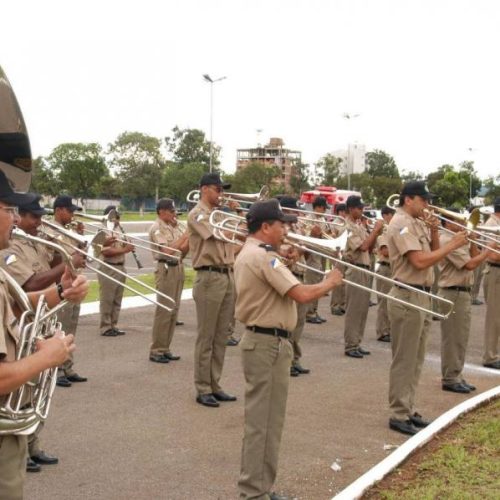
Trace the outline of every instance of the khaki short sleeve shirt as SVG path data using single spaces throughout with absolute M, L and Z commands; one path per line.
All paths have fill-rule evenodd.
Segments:
M 112 264 L 124 264 L 126 259 L 125 254 L 117 254 L 119 255 L 109 256 L 102 255 L 102 260 L 107 263 Z M 114 241 L 110 246 L 105 248 L 122 248 L 127 244 L 119 241 Z M 105 230 L 107 236 L 110 237 L 117 235 L 111 231 Z M 125 236 L 116 236 L 121 239 L 125 239 Z
M 353 264 L 370 265 L 370 256 L 369 252 L 360 250 L 360 247 L 369 235 L 364 225 L 357 223 L 348 217 L 346 220 L 346 229 L 348 232 L 344 254 L 344 260 Z
M 431 287 L 433 283 L 434 275 L 432 266 L 423 270 L 416 269 L 410 262 L 407 255 L 409 251 L 419 251 L 430 252 L 430 235 L 425 223 L 409 215 L 403 209 L 398 208 L 388 227 L 387 234 L 387 239 L 392 272 L 392 278 L 408 284 L 412 284 Z
M 152 242 L 167 246 L 171 246 L 173 242 L 177 241 L 182 236 L 183 232 L 180 227 L 171 225 L 158 218 L 151 227 L 149 233 L 149 237 Z M 154 260 L 158 261 L 160 258 L 164 260 L 168 259 L 168 255 L 162 256 L 155 252 L 152 253 Z M 159 250 L 158 245 L 151 245 L 152 250 Z M 174 255 L 180 255 L 176 251 Z
M 376 247 L 377 249 L 378 262 L 382 263 L 382 262 L 386 263 L 390 263 L 390 258 L 386 257 L 380 253 L 380 250 L 382 246 L 388 246 L 387 237 L 385 233 L 377 237 Z
M 276 251 L 262 247 L 263 243 L 255 238 L 249 237 L 246 242 L 236 260 L 235 267 L 236 307 L 236 317 L 239 321 L 248 326 L 258 326 L 266 328 L 279 328 L 289 331 L 293 331 L 297 322 L 297 310 L 295 302 L 285 294 L 300 282 L 282 262 Z
M 492 227 L 496 227 L 500 226 L 500 217 L 493 213 L 493 215 L 492 213 L 486 222 L 485 222 L 484 226 Z M 496 261 L 490 261 L 492 262 L 499 263 Z M 487 262 L 490 262 L 488 259 Z M 488 242 L 491 240 L 487 240 Z
M 1 252 L 0 261 L 0 266 L 8 272 L 16 281 L 21 287 L 35 274 L 51 270 L 50 263 L 52 259 L 52 254 L 46 250 L 48 248 L 40 244 L 24 240 L 13 239 L 10 242 L 9 248 Z
M 439 287 L 462 286 L 472 286 L 474 273 L 471 271 L 464 268 L 471 258 L 470 255 L 469 245 L 467 244 L 449 253 L 438 265 L 440 271 L 439 276 L 438 285 Z M 442 232 L 440 235 L 440 245 L 442 246 L 449 242 L 454 237 L 450 233 Z
M 204 266 L 217 266 L 232 267 L 235 259 L 235 247 L 232 243 L 227 243 L 215 238 L 212 228 L 209 223 L 210 212 L 213 210 L 201 201 L 191 211 L 188 216 L 189 246 L 191 254 L 193 268 L 198 268 Z
M 17 320 L 11 308 L 6 278 L 3 270 L 0 270 L 0 360 L 12 361 L 15 360 L 15 356 L 16 346 L 19 339 L 19 334 L 17 326 Z

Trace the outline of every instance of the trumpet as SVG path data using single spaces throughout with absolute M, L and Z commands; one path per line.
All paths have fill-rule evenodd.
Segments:
M 224 192 L 219 198 L 221 205 L 228 205 L 232 201 L 238 202 L 242 202 L 250 204 L 254 203 L 258 201 L 263 201 L 269 198 L 270 191 L 269 187 L 265 185 L 261 189 L 258 193 L 247 194 L 243 193 L 238 193 Z M 192 190 L 187 194 L 186 201 L 189 203 L 196 203 L 200 200 L 201 194 L 201 190 Z
M 453 223 L 461 227 L 461 229 L 473 234 L 480 238 L 488 240 L 493 243 L 498 243 L 498 239 L 482 231 L 477 230 L 480 217 L 480 212 L 478 209 L 474 209 L 468 217 L 434 205 L 429 204 L 428 209 L 423 210 L 427 214 L 436 217 L 444 222 Z M 493 252 L 500 255 L 500 251 L 483 242 L 478 241 L 475 239 L 468 237 L 467 240 L 479 247 Z M 392 194 L 387 200 L 386 205 L 391 208 L 395 208 L 399 207 L 399 194 Z M 441 227 L 441 230 L 450 234 L 454 235 L 455 233 L 449 229 Z
M 425 291 L 387 277 L 382 276 L 376 273 L 342 260 L 334 256 L 336 242 L 308 237 L 293 233 L 288 233 L 284 242 L 289 244 L 296 248 L 305 252 L 312 253 L 346 267 L 351 268 L 387 282 L 412 291 L 430 299 L 431 303 L 440 304 L 439 312 L 403 300 L 344 278 L 344 283 L 399 303 L 411 308 L 430 314 L 440 319 L 447 319 L 453 310 L 454 303 L 437 295 Z M 238 238 L 247 237 L 247 230 L 242 225 L 244 218 L 221 211 L 213 211 L 210 216 L 209 222 L 219 236 L 226 242 L 240 245 L 244 243 Z M 325 272 L 297 262 L 298 265 L 324 275 Z M 447 312 L 441 312 L 446 306 Z M 229 232 L 233 236 L 226 236 Z
M 59 242 L 61 245 L 79 253 L 92 261 L 96 261 L 102 266 L 113 271 L 156 294 L 160 297 L 172 303 L 174 308 L 176 304 L 174 299 L 134 277 L 127 274 L 113 266 L 96 257 L 101 251 L 107 236 L 104 231 L 100 231 L 94 236 L 89 244 L 83 236 L 59 226 L 46 220 L 42 220 L 43 225 L 52 229 L 56 234 L 55 236 L 44 231 L 42 231 L 45 235 Z M 171 312 L 173 309 L 142 293 L 130 286 L 117 280 L 100 270 L 87 264 L 86 267 L 90 270 L 108 279 L 150 302 Z M 71 243 L 63 240 L 70 240 L 75 243 Z

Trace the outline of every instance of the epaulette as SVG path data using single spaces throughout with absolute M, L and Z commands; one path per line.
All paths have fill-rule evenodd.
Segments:
M 259 245 L 260 248 L 264 248 L 267 252 L 275 251 L 274 247 L 273 246 L 268 244 L 263 243 Z

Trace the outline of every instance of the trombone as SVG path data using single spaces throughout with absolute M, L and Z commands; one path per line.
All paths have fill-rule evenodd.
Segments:
M 498 244 L 499 240 L 495 236 L 491 236 L 483 231 L 479 231 L 477 228 L 479 222 L 480 214 L 479 209 L 474 209 L 471 213 L 469 217 L 456 213 L 434 205 L 429 205 L 429 209 L 425 209 L 424 212 L 430 215 L 434 216 L 443 221 L 455 224 L 470 233 L 474 234 L 483 239 L 487 239 L 491 242 Z M 474 244 L 478 247 L 488 250 L 500 255 L 500 250 L 488 246 L 488 244 L 469 237 L 466 237 L 468 241 Z M 394 209 L 399 207 L 399 194 L 392 194 L 387 200 L 386 205 Z M 445 232 L 453 235 L 457 234 L 452 231 L 444 227 L 439 228 Z
M 59 237 L 48 233 L 46 231 L 42 231 L 44 235 L 59 242 L 61 246 L 67 247 L 72 250 L 77 252 L 107 268 L 129 279 L 138 285 L 142 286 L 147 289 L 173 304 L 174 308 L 176 304 L 174 299 L 156 289 L 96 257 L 101 251 L 107 236 L 104 231 L 100 231 L 94 236 L 89 245 L 85 237 L 61 227 L 47 220 L 42 220 L 43 225 L 50 228 L 57 233 L 59 233 Z M 130 286 L 110 276 L 101 270 L 87 264 L 86 267 L 90 270 L 102 276 L 127 289 L 133 293 L 154 304 L 170 312 L 174 309 L 142 293 Z M 62 238 L 70 239 L 76 243 L 74 244 L 69 243 Z
M 411 308 L 430 314 L 440 319 L 447 319 L 455 307 L 453 302 L 436 295 L 414 287 L 405 283 L 383 276 L 340 259 L 332 255 L 333 250 L 332 241 L 318 239 L 300 235 L 295 233 L 288 233 L 284 242 L 300 250 L 320 256 L 343 266 L 359 271 L 397 286 L 417 293 L 429 298 L 432 303 L 439 303 L 443 306 L 447 306 L 448 310 L 444 313 L 425 308 L 390 295 L 343 278 L 344 283 L 399 303 Z M 246 229 L 240 228 L 244 218 L 218 210 L 211 212 L 209 222 L 214 228 L 217 234 L 226 242 L 240 245 L 243 243 L 237 237 L 246 237 L 248 234 Z M 324 271 L 313 268 L 297 262 L 299 266 L 312 270 L 320 274 L 325 275 Z M 226 233 L 230 233 L 235 237 L 229 237 Z
M 227 205 L 231 201 L 242 202 L 250 204 L 254 203 L 258 201 L 263 201 L 268 199 L 270 194 L 270 190 L 268 186 L 264 185 L 259 192 L 250 194 L 240 193 L 224 192 L 219 198 L 221 205 Z M 201 197 L 201 190 L 191 190 L 186 197 L 186 201 L 193 204 L 198 203 Z

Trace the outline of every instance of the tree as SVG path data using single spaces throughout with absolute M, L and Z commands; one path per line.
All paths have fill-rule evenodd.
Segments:
M 109 175 L 109 171 L 106 165 L 101 146 L 96 143 L 65 143 L 56 147 L 46 159 L 46 166 L 54 175 L 57 182 L 62 189 L 80 200 L 94 196 L 100 179 L 105 176 Z
M 469 205 L 469 186 L 467 181 L 461 177 L 460 173 L 453 170 L 449 170 L 445 174 L 442 179 L 435 182 L 431 190 L 436 196 L 440 205 L 446 207 L 451 207 L 462 208 Z
M 309 165 L 300 162 L 293 167 L 293 174 L 290 180 L 290 187 L 294 195 L 299 195 L 302 191 L 310 189 L 310 185 L 308 181 Z
M 186 201 L 186 196 L 191 190 L 198 189 L 200 179 L 207 170 L 206 165 L 199 163 L 190 163 L 184 164 L 182 168 L 173 163 L 168 163 L 163 175 L 160 188 L 161 196 L 169 197 L 175 200 L 177 204 L 182 206 Z
M 475 197 L 480 189 L 481 189 L 482 183 L 481 179 L 478 177 L 474 167 L 474 161 L 465 161 L 459 164 L 459 173 L 460 177 L 466 181 L 469 185 L 471 193 L 471 198 Z
M 330 153 L 327 153 L 321 158 L 317 161 L 315 166 L 317 170 L 322 171 L 321 175 L 323 184 L 329 186 L 336 186 L 340 173 L 340 167 L 342 163 L 342 158 L 337 157 Z
M 378 177 L 395 178 L 399 179 L 400 177 L 398 168 L 393 157 L 381 150 L 376 150 L 367 153 L 366 158 L 367 166 L 368 164 L 367 173 L 373 178 Z
M 56 172 L 50 168 L 44 157 L 40 156 L 33 160 L 33 173 L 31 185 L 31 190 L 42 195 L 57 196 L 61 191 L 61 186 Z
M 140 203 L 140 209 L 144 211 L 145 199 L 153 196 L 157 199 L 162 172 L 165 162 L 160 150 L 161 143 L 160 139 L 138 132 L 123 132 L 109 147 L 109 153 L 111 157 L 111 164 L 117 171 L 122 183 L 122 195 L 137 199 Z
M 172 129 L 173 135 L 165 138 L 167 149 L 171 156 L 172 161 L 182 166 L 186 164 L 202 164 L 208 170 L 210 163 L 210 142 L 206 140 L 204 132 L 198 129 L 180 129 L 177 125 Z M 219 164 L 220 147 L 213 143 L 212 160 L 213 167 L 217 167 Z
M 403 182 L 404 183 L 417 180 L 424 180 L 426 176 L 422 173 L 418 171 L 407 171 L 403 170 L 401 174 L 401 178 Z
M 495 177 L 489 176 L 484 183 L 484 187 L 486 188 L 485 205 L 493 204 L 495 198 L 500 197 L 500 176 Z
M 268 185 L 272 191 L 282 192 L 282 185 L 276 185 L 276 179 L 280 177 L 281 172 L 279 167 L 275 165 L 270 165 L 260 162 L 251 162 L 246 166 L 237 171 L 234 176 L 231 191 L 243 193 L 254 193 L 260 191 L 263 185 Z

